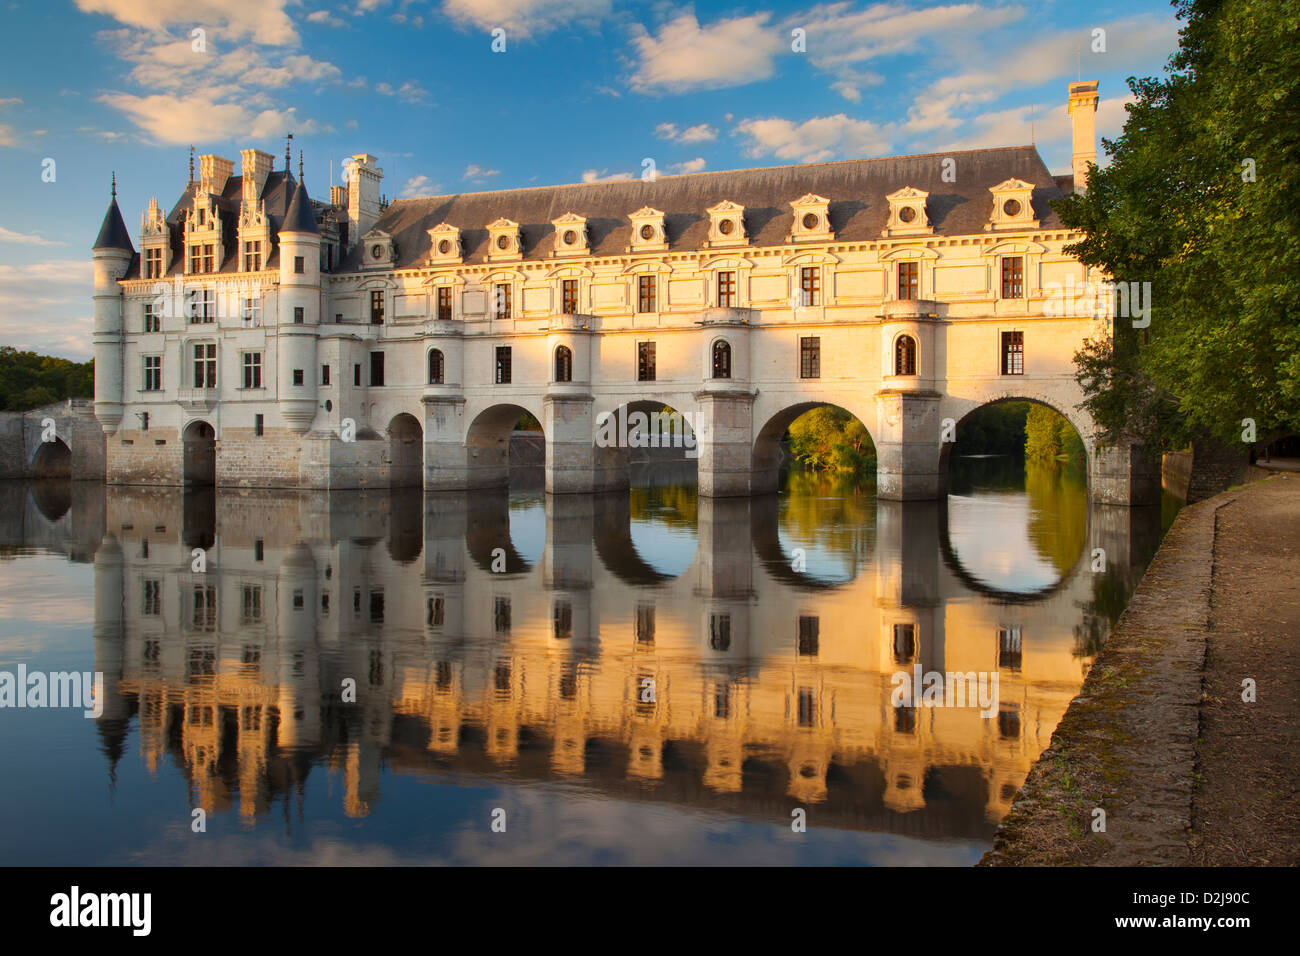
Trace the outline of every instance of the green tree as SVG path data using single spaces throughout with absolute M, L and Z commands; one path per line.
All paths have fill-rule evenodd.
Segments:
M 1117 318 L 1113 336 L 1084 348 L 1076 357 L 1078 380 L 1106 441 L 1127 434 L 1155 443 L 1182 445 L 1193 433 L 1206 432 L 1226 441 L 1240 438 L 1242 418 L 1255 419 L 1259 437 L 1300 430 L 1300 82 L 1300 6 L 1292 0 L 1175 0 L 1181 42 L 1163 78 L 1129 79 L 1135 98 L 1120 138 L 1103 142 L 1112 159 L 1107 169 L 1092 169 L 1085 196 L 1076 194 L 1054 204 L 1063 221 L 1086 235 L 1067 250 L 1121 282 L 1151 282 L 1150 327 L 1136 330 L 1129 319 Z
M 20 351 L 8 346 L 0 346 L 0 410 L 23 411 L 72 397 L 89 397 L 93 395 L 93 361 L 81 363 L 28 351 Z
M 846 410 L 831 406 L 822 406 L 806 412 L 789 426 L 790 448 L 795 459 L 812 469 L 839 472 L 867 473 L 874 466 L 875 450 L 870 436 L 863 423 Z

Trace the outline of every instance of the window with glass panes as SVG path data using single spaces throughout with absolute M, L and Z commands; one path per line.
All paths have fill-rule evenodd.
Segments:
M 638 280 L 638 312 L 647 313 L 656 311 L 657 276 L 652 275 L 639 275 Z
M 898 300 L 914 300 L 918 298 L 919 290 L 919 262 L 900 262 L 898 266 Z
M 249 272 L 261 271 L 262 263 L 261 241 L 250 241 L 245 243 L 244 248 L 244 271 Z
M 654 342 L 638 342 L 638 354 L 637 375 L 638 381 L 656 381 L 656 346 Z
M 495 383 L 500 384 L 510 384 L 512 379 L 512 349 L 508 346 L 500 346 L 495 349 L 496 358 L 495 363 Z
M 1024 344 L 1022 331 L 1008 331 L 1001 333 L 1001 340 L 1002 362 L 1001 373 L 1005 375 L 1021 375 L 1024 371 Z
M 576 314 L 578 310 L 578 283 L 576 279 L 566 279 L 562 281 L 562 309 L 564 314 Z
M 804 379 L 816 379 L 820 377 L 820 337 L 801 337 L 800 342 L 800 377 Z
M 498 283 L 495 288 L 494 312 L 497 319 L 507 319 L 511 317 L 512 308 L 511 295 L 511 285 L 507 283 Z
M 160 391 L 162 386 L 161 379 L 161 356 L 143 356 L 143 391 Z
M 801 304 L 805 307 L 816 306 L 820 304 L 820 269 L 816 267 L 804 267 L 800 269 L 801 297 Z
M 1002 257 L 1002 299 L 1023 298 L 1023 256 Z
M 243 389 L 260 389 L 262 385 L 262 354 L 258 352 L 244 352 L 243 357 Z
M 159 247 L 145 250 L 145 278 L 160 278 L 162 274 L 162 254 L 163 250 Z
M 718 271 L 717 276 L 717 306 L 722 307 L 736 307 L 736 277 L 734 271 Z
M 440 286 L 437 290 L 437 318 L 442 321 L 450 321 L 452 318 L 452 288 L 449 286 Z
M 217 378 L 216 347 L 215 343 L 198 343 L 193 346 L 193 388 L 215 388 L 217 384 Z

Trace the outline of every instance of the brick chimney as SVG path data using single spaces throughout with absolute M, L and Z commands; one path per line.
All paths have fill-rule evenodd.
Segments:
M 1081 81 L 1069 83 L 1068 111 L 1072 121 L 1073 144 L 1072 155 L 1072 167 L 1074 191 L 1081 194 L 1086 191 L 1087 168 L 1090 163 L 1095 164 L 1097 160 L 1095 125 L 1095 114 L 1099 100 L 1098 81 Z
M 377 221 L 380 215 L 380 186 L 383 176 L 383 170 L 377 167 L 377 157 L 364 153 L 355 155 L 345 161 L 344 168 L 347 196 L 349 246 L 355 246 Z
M 246 149 L 241 151 L 242 167 L 242 200 L 245 205 L 255 206 L 259 199 L 267 178 L 272 170 L 274 158 L 271 154 L 255 149 Z
M 213 154 L 200 156 L 201 163 L 200 170 L 200 190 L 206 193 L 221 194 L 233 172 L 234 165 L 233 161 Z

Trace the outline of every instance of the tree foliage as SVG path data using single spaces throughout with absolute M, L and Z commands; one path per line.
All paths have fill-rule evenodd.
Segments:
M 93 361 L 81 363 L 28 351 L 20 351 L 8 346 L 0 346 L 0 410 L 25 411 L 72 397 L 91 397 L 93 393 Z
M 1083 464 L 1086 452 L 1081 437 L 1067 419 L 1051 408 L 1040 404 L 1032 404 L 1028 412 L 1025 427 L 1024 455 L 1028 461 L 1052 461 L 1064 457 L 1074 464 Z
M 1174 0 L 1177 16 L 1183 21 L 1179 47 L 1162 78 L 1129 79 L 1134 98 L 1121 137 L 1103 143 L 1112 160 L 1107 169 L 1092 169 L 1086 195 L 1073 195 L 1055 204 L 1063 221 L 1087 235 L 1066 250 L 1119 281 L 1151 281 L 1150 329 L 1136 330 L 1128 319 L 1116 319 L 1114 335 L 1076 354 L 1077 376 L 1087 395 L 1085 404 L 1109 441 L 1124 433 L 1155 442 L 1182 444 L 1192 432 L 1206 431 L 1226 441 L 1240 435 L 1243 418 L 1255 419 L 1260 437 L 1300 430 L 1300 81 L 1300 6 L 1292 0 Z
M 791 454 L 806 466 L 815 470 L 844 473 L 869 473 L 875 465 L 875 448 L 871 438 L 863 423 L 845 409 L 825 405 L 806 412 L 792 423 L 789 429 Z

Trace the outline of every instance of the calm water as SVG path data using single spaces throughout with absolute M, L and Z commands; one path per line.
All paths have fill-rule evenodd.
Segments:
M 710 501 L 661 472 L 624 495 L 549 498 L 526 489 L 474 495 L 211 493 L 4 482 L 0 489 L 0 671 L 103 671 L 106 709 L 98 721 L 71 709 L 0 709 L 0 864 L 849 863 L 853 864 L 974 864 L 1062 715 L 1160 539 L 1160 509 L 1090 508 L 1080 474 L 997 459 L 957 459 L 946 503 L 879 502 L 872 491 L 795 472 L 778 497 Z M 893 707 L 891 674 L 913 670 L 998 674 L 996 714 L 973 707 Z M 205 810 L 206 833 L 192 832 L 193 809 Z M 792 810 L 806 812 L 807 832 L 792 831 Z M 1105 549 L 1106 571 L 1092 571 L 1095 548 Z M 194 548 L 206 549 L 206 571 L 194 571 Z

